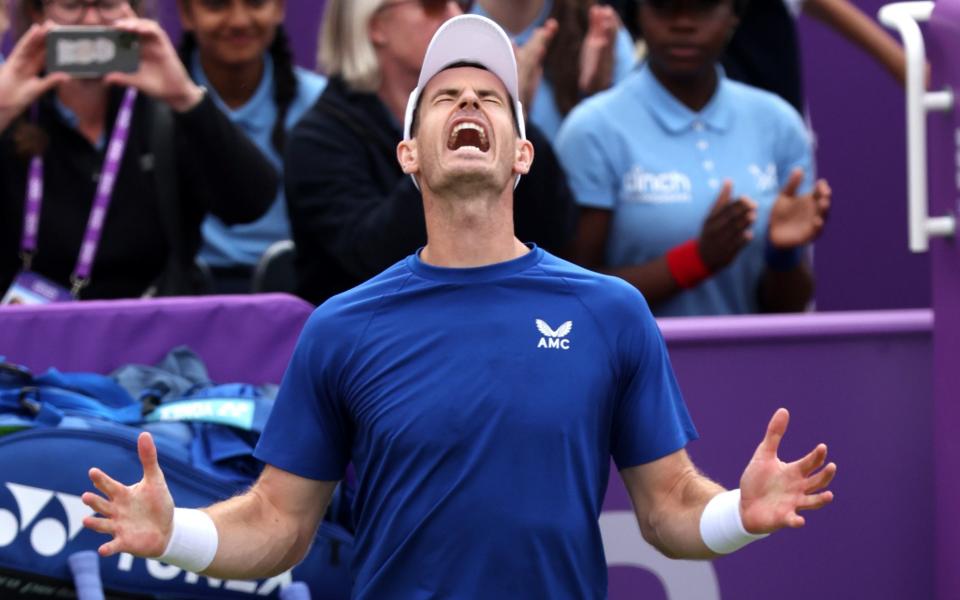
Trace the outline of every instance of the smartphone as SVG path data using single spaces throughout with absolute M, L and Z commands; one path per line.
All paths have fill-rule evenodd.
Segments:
M 76 78 L 98 78 L 110 72 L 133 73 L 139 68 L 140 56 L 140 43 L 136 34 L 108 27 L 98 26 L 63 26 L 50 30 L 46 37 L 46 72 L 65 72 Z

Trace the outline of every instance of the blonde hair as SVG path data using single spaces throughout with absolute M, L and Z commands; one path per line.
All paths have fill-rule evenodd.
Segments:
M 328 75 L 341 77 L 351 89 L 358 91 L 375 92 L 380 84 L 380 68 L 373 44 L 369 35 L 369 23 L 372 16 L 382 4 L 384 0 L 328 0 L 325 7 L 318 60 L 321 69 Z

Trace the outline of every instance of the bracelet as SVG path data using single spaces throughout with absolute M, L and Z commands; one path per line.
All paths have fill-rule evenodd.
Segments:
M 786 272 L 794 270 L 801 263 L 803 251 L 801 247 L 797 247 L 781 249 L 774 246 L 768 237 L 765 247 L 765 260 L 767 268 L 774 271 L 781 272 Z
M 203 511 L 196 509 L 175 508 L 174 513 L 172 534 L 165 551 L 157 560 L 190 571 L 199 573 L 207 568 L 212 562 L 216 554 L 219 540 L 216 527 L 211 517 Z
M 713 497 L 706 505 L 700 519 L 700 533 L 705 545 L 716 554 L 727 554 L 735 551 L 752 542 L 768 536 L 770 534 L 752 534 L 746 531 L 743 525 L 740 513 L 740 503 L 741 493 L 738 489 L 723 492 Z
M 674 247 L 666 253 L 666 262 L 671 275 L 679 287 L 686 289 L 694 287 L 712 275 L 710 269 L 705 265 L 699 252 L 699 244 L 697 240 L 693 239 Z

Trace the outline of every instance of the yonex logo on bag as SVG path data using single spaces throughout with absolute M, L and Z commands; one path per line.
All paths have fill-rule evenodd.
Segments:
M 17 515 L 5 508 L 0 508 L 0 555 L 22 535 L 29 531 L 29 539 L 32 550 L 42 557 L 53 557 L 64 551 L 69 543 L 75 539 L 83 529 L 82 522 L 87 515 L 93 514 L 93 510 L 83 504 L 79 496 L 25 485 L 7 482 L 3 484 L 14 498 Z M 224 580 L 201 576 L 152 559 L 146 559 L 145 564 L 146 575 L 158 581 L 170 581 L 182 578 L 183 584 L 204 586 L 201 580 L 206 579 L 205 587 L 262 596 L 267 596 L 292 583 L 293 578 L 290 570 L 268 579 L 257 581 Z M 58 518 L 48 517 L 37 520 L 39 515 L 53 502 L 58 502 L 66 515 L 66 525 Z M 122 572 L 134 571 L 135 557 L 122 552 L 117 558 L 116 569 Z
M 567 321 L 562 324 L 555 330 L 550 327 L 546 322 L 540 319 L 536 319 L 535 322 L 537 328 L 542 335 L 537 346 L 539 348 L 546 348 L 570 350 L 570 340 L 565 338 L 571 332 L 573 324 L 572 321 Z
M 10 491 L 17 506 L 18 516 L 5 509 L 0 509 L 0 549 L 8 546 L 14 542 L 19 535 L 30 528 L 29 538 L 32 549 L 41 556 L 49 557 L 60 553 L 83 529 L 82 521 L 84 517 L 94 513 L 91 509 L 83 504 L 79 496 L 13 483 L 5 483 L 5 487 Z M 67 517 L 66 527 L 61 520 L 49 517 L 36 521 L 37 517 L 54 499 L 60 504 Z

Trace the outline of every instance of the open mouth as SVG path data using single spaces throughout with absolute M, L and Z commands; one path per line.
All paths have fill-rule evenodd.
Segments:
M 473 148 L 486 153 L 490 148 L 490 144 L 486 133 L 482 126 L 473 122 L 461 122 L 452 129 L 447 142 L 447 148 L 454 151 L 464 148 Z

